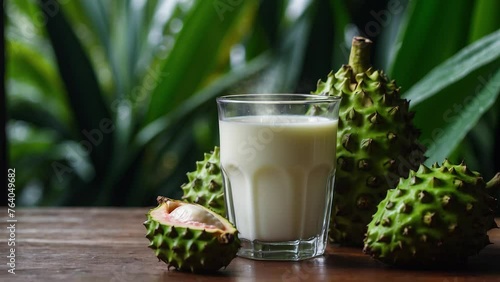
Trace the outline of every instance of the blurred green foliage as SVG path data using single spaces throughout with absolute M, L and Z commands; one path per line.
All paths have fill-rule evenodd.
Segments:
M 180 184 L 186 181 L 185 173 L 194 169 L 194 162 L 218 143 L 217 115 L 214 97 L 234 93 L 307 92 L 314 90 L 316 81 L 346 62 L 352 35 L 369 36 L 375 43 L 373 65 L 382 69 L 402 87 L 402 95 L 413 100 L 412 108 L 416 111 L 415 123 L 422 131 L 422 142 L 429 147 L 428 162 L 441 161 L 445 156 L 457 161 L 464 159 L 488 178 L 500 169 L 500 150 L 494 144 L 500 144 L 498 95 L 500 91 L 500 19 L 495 12 L 500 10 L 500 2 L 495 0 L 462 1 L 386 0 L 373 1 L 363 0 L 287 0 L 265 1 L 221 0 L 106 0 L 22 1 L 6 0 L 6 24 L 8 116 L 9 165 L 16 168 L 19 200 L 22 205 L 152 205 L 156 195 L 180 197 Z

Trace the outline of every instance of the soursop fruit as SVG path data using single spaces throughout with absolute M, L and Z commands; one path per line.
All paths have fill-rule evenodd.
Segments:
M 183 194 L 184 194 L 182 198 L 187 201 L 192 203 L 196 203 L 211 209 L 220 215 L 225 216 L 224 190 L 222 181 L 222 177 L 220 165 L 220 151 L 219 147 L 215 147 L 211 153 L 204 153 L 204 160 L 196 162 L 196 171 L 187 173 L 189 182 L 182 185 Z
M 425 159 L 424 154 L 425 148 L 418 143 L 419 132 L 412 124 L 414 113 L 409 111 L 409 101 L 401 98 L 397 84 L 387 78 L 383 71 L 370 68 L 370 51 L 371 41 L 361 37 L 354 37 L 348 65 L 344 65 L 335 73 L 330 73 L 326 81 L 319 80 L 315 94 L 341 96 L 337 149 L 337 165 L 332 214 L 329 236 L 331 241 L 346 245 L 362 246 L 366 227 L 376 210 L 378 204 L 385 196 L 387 190 L 396 186 L 400 177 L 407 177 L 410 169 L 416 169 Z
M 168 268 L 172 267 L 180 271 L 203 272 L 211 272 L 227 266 L 235 256 L 240 247 L 240 242 L 236 228 L 225 218 L 200 205 L 183 202 L 159 196 L 157 200 L 159 205 L 147 213 L 147 220 L 143 223 L 147 230 L 146 236 L 150 241 L 149 247 L 153 250 L 158 258 L 168 264 Z
M 401 179 L 397 188 L 389 190 L 386 197 L 378 206 L 378 210 L 369 224 L 365 241 L 364 252 L 385 263 L 393 265 L 411 267 L 436 267 L 447 266 L 464 263 L 469 256 L 476 254 L 490 242 L 486 231 L 497 226 L 494 220 L 494 209 L 497 201 L 489 195 L 489 189 L 498 188 L 500 181 L 500 172 L 487 185 L 479 173 L 470 171 L 465 164 L 454 165 L 445 160 L 442 166 L 433 165 L 430 169 L 422 164 L 416 172 L 411 171 L 408 179 Z

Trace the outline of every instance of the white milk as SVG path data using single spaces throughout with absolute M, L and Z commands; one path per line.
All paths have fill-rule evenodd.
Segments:
M 334 172 L 337 125 L 337 121 L 319 117 L 297 116 L 252 116 L 232 118 L 220 122 L 221 162 L 226 175 L 230 178 L 236 227 L 241 233 L 240 237 L 249 240 L 274 241 L 286 241 L 310 238 L 321 233 L 324 217 L 327 193 L 327 181 Z

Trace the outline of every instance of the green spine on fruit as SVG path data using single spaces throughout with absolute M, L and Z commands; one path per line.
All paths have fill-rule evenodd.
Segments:
M 144 225 L 147 230 L 146 238 L 150 240 L 149 248 L 153 249 L 158 258 L 168 264 L 168 268 L 174 268 L 181 271 L 200 272 L 212 272 L 228 265 L 235 256 L 240 246 L 237 229 L 227 219 L 200 205 L 178 201 L 159 196 L 157 200 L 159 206 L 149 211 Z M 175 213 L 175 209 L 182 209 L 180 213 Z
M 329 236 L 331 241 L 346 245 L 362 246 L 366 227 L 376 210 L 378 204 L 384 197 L 387 190 L 396 187 L 400 177 L 407 177 L 409 170 L 417 168 L 425 159 L 423 146 L 418 143 L 419 132 L 413 125 L 412 121 L 414 113 L 409 111 L 409 102 L 400 97 L 399 89 L 394 81 L 390 81 L 382 70 L 375 70 L 369 66 L 371 40 L 359 37 L 354 37 L 348 66 L 344 65 L 335 73 L 330 73 L 325 83 L 319 80 L 315 94 L 341 96 L 337 145 L 337 165 L 332 214 Z
M 367 234 L 365 239 L 364 252 L 385 263 L 393 265 L 411 267 L 436 267 L 464 263 L 469 256 L 476 254 L 490 242 L 486 231 L 497 226 L 494 220 L 494 209 L 496 205 L 496 200 L 488 194 L 488 188 L 497 187 L 500 183 L 500 174 L 496 175 L 487 185 L 479 173 L 470 171 L 465 164 L 455 165 L 445 160 L 442 166 L 435 164 L 431 168 L 421 165 L 417 171 L 411 171 L 407 179 L 401 179 L 397 187 L 388 191 L 385 199 L 378 204 L 378 209 L 368 226 Z
M 212 153 L 204 153 L 204 160 L 196 162 L 196 171 L 187 173 L 189 182 L 181 186 L 184 194 L 182 198 L 187 201 L 192 203 L 196 203 L 211 209 L 220 215 L 225 216 L 224 190 L 220 165 L 220 152 L 219 147 L 215 147 Z

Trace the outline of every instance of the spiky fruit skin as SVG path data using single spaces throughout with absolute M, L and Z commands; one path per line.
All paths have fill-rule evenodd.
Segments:
M 464 263 L 469 256 L 476 254 L 483 248 L 490 243 L 487 233 L 489 229 L 496 227 L 493 212 L 495 204 L 495 199 L 488 195 L 485 183 L 479 173 L 470 171 L 465 165 L 453 165 L 446 160 L 440 168 L 437 164 L 430 168 L 421 165 L 417 172 L 410 172 L 409 178 L 401 180 L 397 188 L 389 190 L 386 197 L 378 206 L 378 210 L 369 224 L 364 248 L 364 252 L 385 263 L 393 265 L 411 267 L 437 267 L 448 266 Z
M 425 149 L 418 142 L 419 131 L 412 125 L 413 112 L 409 112 L 409 101 L 401 99 L 398 88 L 394 81 L 390 81 L 383 72 L 370 68 L 363 72 L 355 74 L 351 66 L 345 64 L 335 73 L 330 73 L 325 82 L 319 81 L 315 93 L 342 96 L 340 107 L 337 146 L 337 165 L 332 216 L 329 237 L 334 242 L 346 245 L 362 246 L 366 227 L 376 210 L 378 204 L 385 196 L 387 190 L 395 187 L 400 177 L 407 177 L 409 169 L 415 169 L 425 160 L 424 153 Z
M 209 272 L 213 272 L 227 266 L 236 256 L 236 254 L 240 247 L 240 241 L 238 237 L 238 231 L 226 220 L 228 230 L 200 228 L 195 226 L 192 228 L 174 223 L 171 224 L 163 222 L 154 217 L 154 211 L 158 209 L 164 209 L 165 201 L 180 202 L 162 197 L 158 197 L 162 199 L 157 208 L 151 210 L 147 215 L 147 220 L 143 223 L 147 230 L 146 238 L 150 240 L 149 248 L 153 249 L 156 256 L 167 264 L 169 269 L 174 268 L 181 271 L 185 271 L 197 273 Z
M 220 165 L 220 151 L 219 147 L 215 147 L 212 153 L 204 153 L 204 160 L 196 162 L 196 171 L 187 173 L 189 182 L 182 185 L 183 194 L 184 194 L 182 198 L 192 203 L 196 203 L 211 209 L 222 216 L 226 216 L 224 198 L 224 192 L 222 180 L 222 175 Z

